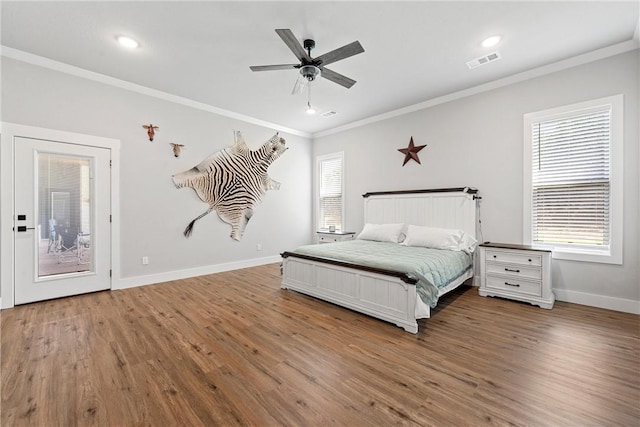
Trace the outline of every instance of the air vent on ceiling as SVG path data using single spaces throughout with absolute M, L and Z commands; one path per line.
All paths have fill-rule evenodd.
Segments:
M 498 52 L 494 52 L 489 54 L 472 60 L 466 63 L 469 69 L 473 69 L 482 65 L 485 65 L 489 63 L 497 60 L 501 58 L 500 54 Z
M 329 111 L 328 111 L 321 114 L 322 117 L 328 118 L 333 116 L 337 114 L 337 112 L 333 110 Z

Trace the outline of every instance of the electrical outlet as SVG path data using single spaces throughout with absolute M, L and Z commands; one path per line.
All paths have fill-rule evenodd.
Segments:
M 260 251 L 262 250 L 262 246 L 259 242 L 256 246 L 256 251 Z
M 149 258 L 147 256 L 143 256 L 142 259 L 142 264 L 144 265 L 148 265 L 149 263 Z

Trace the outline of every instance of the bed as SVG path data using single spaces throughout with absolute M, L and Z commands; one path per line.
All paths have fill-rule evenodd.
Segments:
M 439 249 L 415 248 L 399 244 L 358 239 L 354 241 L 304 246 L 292 251 L 282 252 L 282 288 L 303 293 L 394 324 L 413 334 L 418 332 L 417 319 L 430 317 L 431 309 L 436 306 L 439 297 L 475 277 L 474 258 L 470 249 L 457 252 Z M 467 237 L 476 238 L 477 189 L 466 188 L 454 188 L 368 193 L 363 195 L 365 231 L 369 224 L 392 225 L 403 224 L 402 238 L 411 225 L 415 231 L 424 227 L 461 231 Z M 430 266 L 413 267 L 412 260 L 428 256 L 435 257 Z M 389 264 L 382 263 L 380 259 L 391 259 L 391 252 L 401 257 Z M 447 267 L 452 257 L 455 267 Z M 370 260 L 369 255 L 380 255 Z M 360 254 L 353 259 L 352 254 Z M 450 268 L 457 271 L 444 271 Z

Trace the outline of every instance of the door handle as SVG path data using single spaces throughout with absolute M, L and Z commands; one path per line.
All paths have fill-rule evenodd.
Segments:
M 32 230 L 36 229 L 34 227 L 18 226 L 17 229 L 18 232 L 26 232 L 28 230 Z

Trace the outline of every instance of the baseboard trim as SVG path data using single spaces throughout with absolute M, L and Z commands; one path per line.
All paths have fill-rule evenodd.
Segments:
M 112 282 L 112 290 L 125 289 L 147 285 L 211 274 L 263 265 L 273 263 L 280 262 L 282 258 L 278 255 L 266 257 L 246 260 L 222 264 L 218 264 L 168 272 L 148 275 L 125 278 Z
M 605 296 L 574 291 L 562 289 L 553 289 L 556 296 L 556 300 L 601 308 L 630 313 L 635 314 L 640 314 L 640 301 Z

